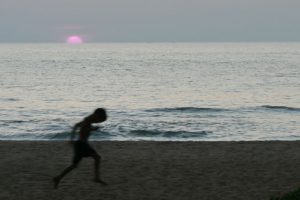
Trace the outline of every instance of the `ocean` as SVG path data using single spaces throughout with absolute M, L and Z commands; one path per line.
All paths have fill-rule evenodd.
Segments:
M 109 119 L 101 125 L 101 129 L 91 134 L 91 140 L 122 140 L 187 141 L 238 141 L 261 140 L 300 140 L 300 43 L 107 43 L 74 45 L 66 44 L 0 44 L 0 140 L 65 140 L 69 138 L 72 126 L 99 107 L 107 108 Z

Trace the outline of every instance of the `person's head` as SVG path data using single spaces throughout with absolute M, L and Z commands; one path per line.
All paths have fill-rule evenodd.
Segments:
M 104 108 L 97 108 L 91 116 L 92 122 L 93 123 L 98 123 L 103 122 L 107 120 L 107 116 L 106 111 Z

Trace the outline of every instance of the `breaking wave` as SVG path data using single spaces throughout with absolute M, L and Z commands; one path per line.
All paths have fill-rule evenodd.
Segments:
M 151 130 L 133 130 L 129 132 L 129 135 L 133 136 L 142 137 L 161 137 L 171 138 L 173 137 L 178 138 L 182 138 L 199 137 L 204 136 L 208 134 L 208 132 L 204 131 L 195 132 L 185 131 L 169 131 Z

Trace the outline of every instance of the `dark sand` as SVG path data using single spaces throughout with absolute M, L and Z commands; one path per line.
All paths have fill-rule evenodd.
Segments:
M 69 165 L 72 157 L 72 148 L 65 142 L 32 142 L 0 141 L 0 200 L 24 199 L 33 200 L 77 200 L 112 200 L 142 200 L 146 199 L 157 200 L 167 199 L 172 200 L 180 199 L 185 200 L 238 200 L 268 200 L 270 196 L 281 194 L 300 187 L 300 141 L 286 142 L 163 142 L 90 142 L 102 156 L 102 177 L 110 185 L 106 186 L 93 182 L 93 160 L 89 158 L 83 159 L 78 168 L 66 176 L 57 189 L 53 189 L 52 178 Z

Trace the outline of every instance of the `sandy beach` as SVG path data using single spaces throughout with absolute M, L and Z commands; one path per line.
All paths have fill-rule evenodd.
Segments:
M 69 165 L 72 158 L 72 148 L 67 142 L 13 141 L 0 141 L 1 160 L 0 165 L 0 199 L 23 199 L 58 200 L 63 199 L 108 200 L 112 199 L 121 200 L 135 200 L 149 199 L 153 200 L 168 199 L 173 200 L 180 199 L 184 200 L 195 199 L 208 200 L 212 199 L 227 200 L 237 199 L 250 200 L 268 199 L 272 196 L 284 193 L 300 187 L 300 141 L 285 142 L 281 141 L 267 142 L 91 142 L 92 146 L 97 150 L 102 157 L 102 177 L 109 185 L 103 186 L 93 182 L 93 160 L 89 158 L 83 159 L 76 170 L 66 176 L 57 189 L 53 189 L 52 178 Z

